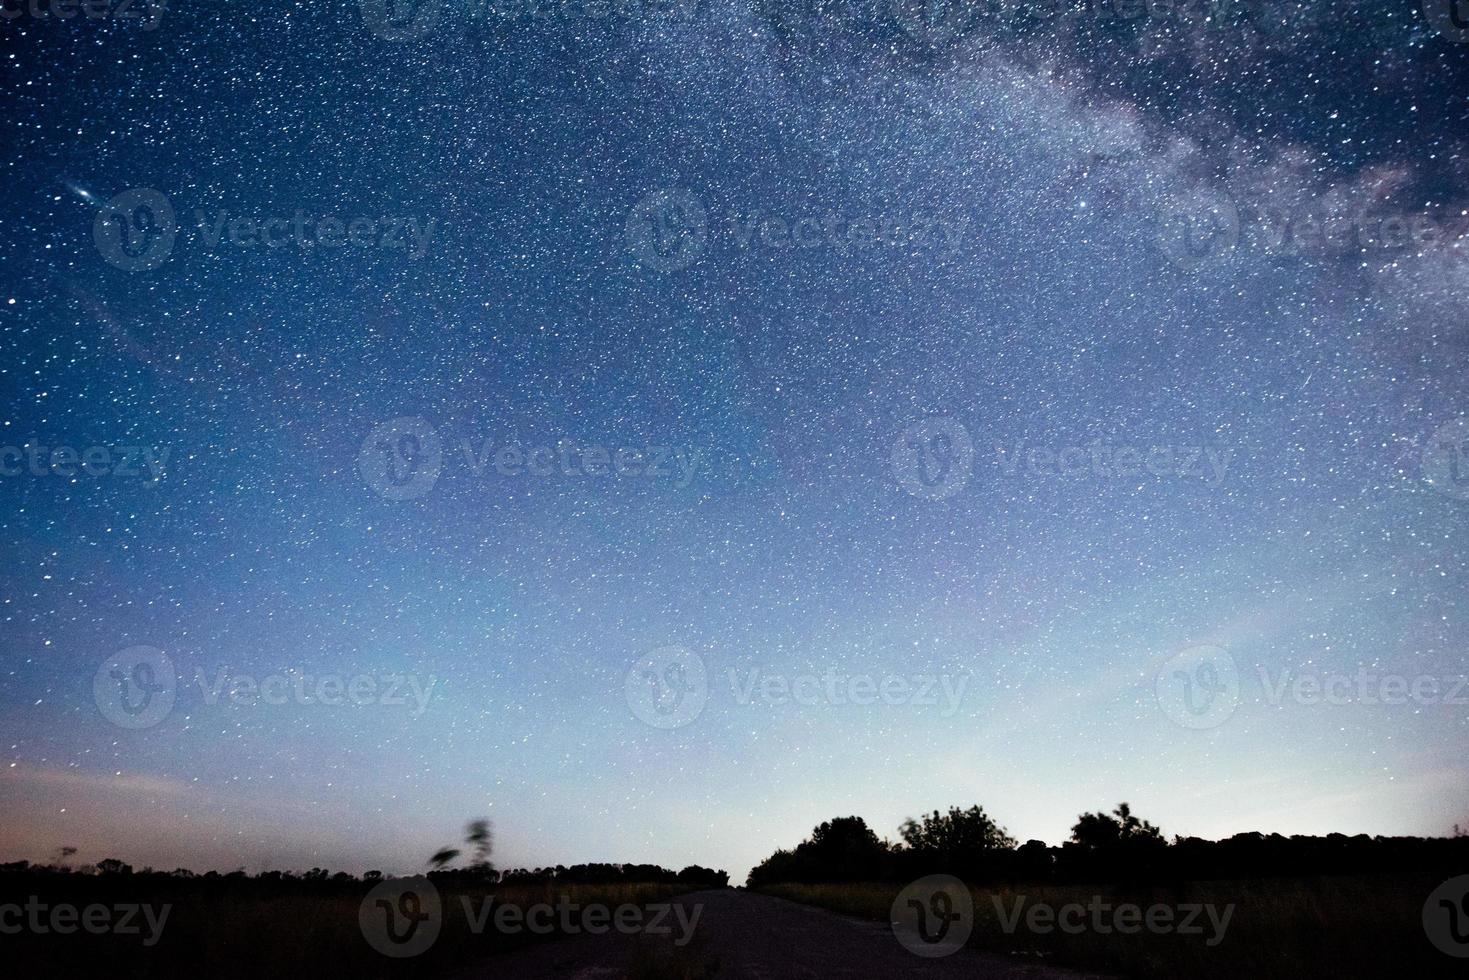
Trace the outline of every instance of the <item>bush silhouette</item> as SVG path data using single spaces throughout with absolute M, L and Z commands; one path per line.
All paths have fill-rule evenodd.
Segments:
M 809 838 L 792 849 L 779 849 L 752 869 L 746 883 L 755 888 L 781 883 L 809 884 L 852 881 L 901 882 L 936 873 L 954 874 L 973 886 L 990 883 L 1134 883 L 1231 878 L 1269 878 L 1421 871 L 1439 873 L 1469 865 L 1469 836 L 1422 838 L 1331 834 L 1321 837 L 1243 833 L 1218 841 L 1179 837 L 1169 842 L 1158 827 L 1138 817 L 1125 801 L 1111 811 L 1080 813 L 1071 831 L 1071 839 L 1058 847 L 1033 839 L 1016 848 L 1014 840 L 978 806 L 935 811 L 919 820 L 907 820 L 900 828 L 901 844 L 879 841 L 860 817 L 840 817 L 818 826 Z

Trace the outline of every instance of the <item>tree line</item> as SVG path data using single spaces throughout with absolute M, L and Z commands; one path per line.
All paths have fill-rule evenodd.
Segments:
M 442 847 L 427 859 L 429 879 L 451 885 L 506 886 L 644 884 L 678 884 L 695 888 L 728 887 L 728 873 L 692 864 L 677 871 L 650 864 L 590 863 L 498 871 L 490 860 L 493 849 L 493 829 L 489 820 L 481 818 L 469 821 L 464 832 L 464 847 Z M 251 877 L 242 869 L 222 874 L 214 870 L 198 875 L 185 867 L 161 873 L 147 866 L 136 874 L 153 878 L 198 879 L 209 884 L 216 881 L 238 884 L 246 881 L 266 885 L 296 884 L 305 886 L 375 884 L 384 878 L 381 870 L 369 870 L 360 877 L 315 867 L 305 872 L 266 871 Z M 58 847 L 53 862 L 43 865 L 22 861 L 0 864 L 0 874 L 42 873 L 96 875 L 112 878 L 135 875 L 132 866 L 114 857 L 74 868 L 67 862 L 78 852 L 74 846 Z M 462 857 L 468 862 L 459 868 L 449 866 Z
M 652 864 L 591 863 L 528 869 L 459 868 L 428 871 L 429 879 L 448 884 L 505 886 L 595 884 L 680 884 L 696 888 L 727 887 L 729 876 L 725 871 L 690 865 L 677 871 Z M 385 877 L 381 870 L 370 870 L 360 875 L 314 867 L 306 871 L 270 870 L 251 875 L 244 870 L 195 872 L 184 867 L 162 872 L 147 866 L 139 870 L 118 859 L 110 858 L 92 864 L 70 865 L 21 861 L 0 863 L 0 875 L 61 875 L 78 877 L 167 879 L 234 884 L 325 886 L 375 885 Z
M 427 863 L 436 870 L 429 872 L 431 880 L 446 880 L 469 884 L 475 883 L 509 885 L 582 884 L 681 884 L 697 887 L 728 887 L 728 873 L 692 864 L 676 872 L 657 865 L 596 863 L 528 869 L 520 868 L 503 871 L 496 870 L 489 858 L 493 849 L 493 830 L 489 820 L 480 818 L 469 821 L 465 831 L 465 847 L 445 847 L 434 853 Z M 449 868 L 450 863 L 467 855 L 469 863 L 459 868 Z
M 873 881 L 905 881 L 935 873 L 953 874 L 969 883 L 1087 883 L 1260 877 L 1403 871 L 1437 871 L 1453 865 L 1469 869 L 1469 838 L 1458 832 L 1447 838 L 1373 837 L 1366 835 L 1287 836 L 1246 832 L 1218 841 L 1176 836 L 1170 841 L 1157 826 L 1138 817 L 1125 801 L 1112 810 L 1081 814 L 1071 829 L 1070 839 L 1056 847 L 1035 839 L 1019 844 L 979 805 L 933 812 L 900 825 L 898 842 L 879 838 L 860 816 L 844 816 L 821 823 L 795 848 L 778 850 L 749 871 L 747 885 Z

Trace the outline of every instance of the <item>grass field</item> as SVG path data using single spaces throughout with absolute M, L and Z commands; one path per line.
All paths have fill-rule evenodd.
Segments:
M 438 938 L 426 952 L 408 959 L 391 959 L 372 949 L 363 937 L 357 914 L 369 886 L 359 883 L 339 888 L 249 887 L 230 889 L 203 886 L 198 882 L 53 875 L 0 881 L 0 903 L 25 903 L 31 895 L 50 905 L 134 902 L 172 906 L 158 942 L 147 948 L 140 937 L 81 932 L 38 935 L 28 930 L 0 937 L 0 951 L 13 975 L 222 978 L 305 977 L 393 978 L 443 976 L 481 958 L 548 938 L 522 929 L 508 936 L 491 926 L 475 934 L 461 899 L 468 898 L 474 910 L 493 895 L 494 906 L 568 902 L 581 906 L 649 905 L 689 890 L 675 884 L 552 885 L 463 888 L 442 887 L 443 926 Z M 682 975 L 665 969 L 667 956 L 656 950 L 637 972 L 646 977 Z
M 1461 976 L 1465 964 L 1432 948 L 1420 923 L 1424 899 L 1442 879 L 1432 875 L 1407 874 L 1185 883 L 1170 887 L 1054 886 L 970 889 L 974 902 L 974 928 L 969 945 L 999 953 L 1148 980 L 1181 978 L 1232 980 L 1300 980 L 1307 977 Z M 1014 921 L 1014 909 L 1044 902 L 1055 909 L 1070 903 L 1088 904 L 1096 895 L 1109 904 L 1132 903 L 1145 907 L 1159 903 L 1177 908 L 1188 903 L 1212 903 L 1220 913 L 1231 903 L 1235 908 L 1221 939 L 1213 947 L 1206 943 L 1217 931 L 1204 918 L 1204 935 L 1102 932 L 1089 928 L 1072 935 L 1055 928 L 1042 934 L 1029 930 L 1023 917 L 1011 932 L 1004 929 L 1002 914 Z M 765 893 L 859 917 L 886 921 L 901 884 L 784 884 L 760 889 Z

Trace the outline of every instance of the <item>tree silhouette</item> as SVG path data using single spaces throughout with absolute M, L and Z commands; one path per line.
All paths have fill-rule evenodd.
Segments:
M 1159 829 L 1147 821 L 1142 821 L 1133 814 L 1128 803 L 1122 801 L 1110 816 L 1102 812 L 1081 814 L 1071 832 L 1071 841 L 1086 848 L 1102 850 L 1128 844 L 1164 842 Z
M 490 823 L 487 819 L 479 819 L 469 822 L 466 831 L 466 842 L 470 845 L 473 852 L 472 867 L 479 869 L 487 870 L 491 869 L 489 858 L 492 848 L 493 839 Z
M 778 851 L 751 871 L 748 880 L 752 884 L 783 880 L 811 882 L 877 880 L 883 876 L 891 851 L 889 845 L 878 838 L 860 816 L 837 817 L 814 828 L 810 836 L 792 851 Z
M 493 867 L 489 859 L 492 850 L 493 838 L 490 821 L 484 818 L 478 818 L 467 823 L 465 834 L 465 842 L 469 847 L 472 857 L 468 870 L 481 875 L 493 874 Z M 445 847 L 434 853 L 427 862 L 436 870 L 442 870 L 451 862 L 461 856 L 463 851 L 456 847 Z
M 442 848 L 429 858 L 429 863 L 437 869 L 441 869 L 447 864 L 458 857 L 461 852 L 458 848 Z
M 963 854 L 995 849 L 1008 849 L 1016 847 L 1016 841 L 992 820 L 978 804 L 965 811 L 951 806 L 947 813 L 936 811 L 922 817 L 921 823 L 910 818 L 901 825 L 900 834 L 908 848 L 917 851 L 930 851 L 949 854 Z

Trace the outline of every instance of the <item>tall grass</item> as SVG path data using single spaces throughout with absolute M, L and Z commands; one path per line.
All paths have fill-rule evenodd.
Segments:
M 1464 963 L 1439 952 L 1427 940 L 1421 922 L 1423 902 L 1442 878 L 1423 874 L 1195 882 L 1132 887 L 1053 885 L 1018 887 L 972 888 L 974 923 L 969 945 L 994 952 L 1148 980 L 1173 980 L 1182 976 L 1199 980 L 1300 980 L 1305 977 L 1463 976 Z M 1057 908 L 1070 903 L 1088 904 L 1095 895 L 1112 905 L 1210 903 L 1220 910 L 1233 903 L 1234 913 L 1218 945 L 1207 945 L 1216 929 L 1202 916 L 1203 935 L 1101 932 L 1089 927 L 1079 933 L 1029 931 L 1024 918 L 1007 934 L 999 910 L 1011 915 L 1019 899 L 1025 908 L 1041 902 Z M 761 889 L 764 893 L 866 919 L 888 920 L 901 884 L 782 884 Z
M 562 899 L 579 906 L 649 905 L 689 890 L 677 884 L 541 885 L 472 888 L 440 887 L 444 919 L 439 937 L 429 950 L 411 959 L 391 960 L 372 949 L 362 935 L 357 913 L 369 886 L 361 883 L 341 887 L 313 889 L 293 886 L 224 888 L 183 881 L 55 875 L 0 882 L 0 903 L 25 903 L 30 894 L 51 905 L 131 902 L 173 906 L 157 945 L 147 949 L 139 937 L 83 933 L 37 935 L 28 931 L 0 937 L 0 949 L 13 975 L 215 978 L 231 980 L 264 976 L 314 978 L 348 976 L 357 980 L 441 976 L 476 960 L 551 938 L 522 929 L 510 934 L 498 932 L 492 921 L 482 932 L 474 933 L 462 899 L 477 913 L 491 896 L 495 906 L 556 904 Z

